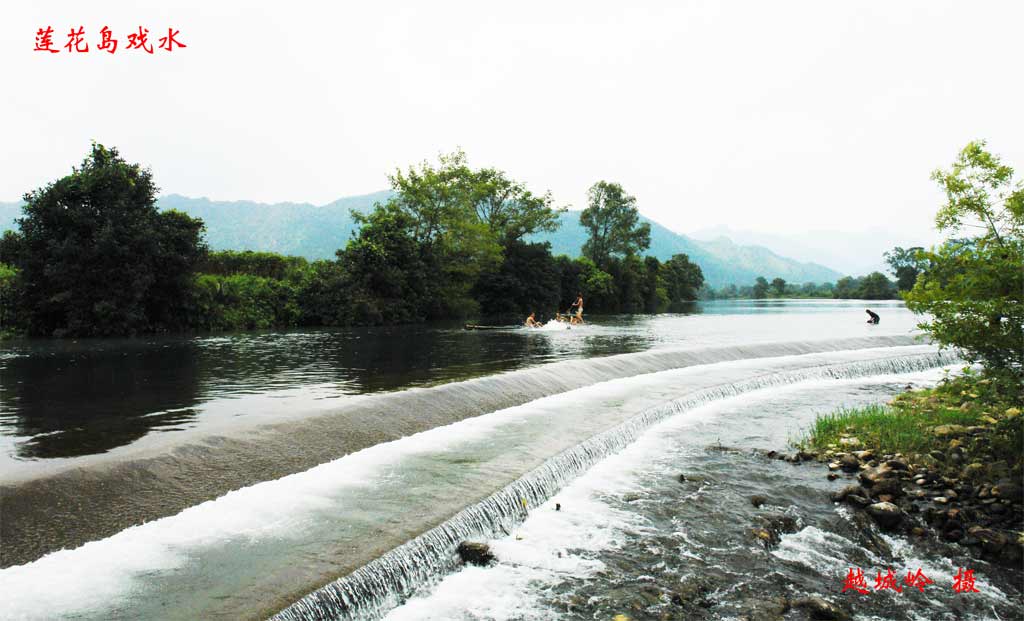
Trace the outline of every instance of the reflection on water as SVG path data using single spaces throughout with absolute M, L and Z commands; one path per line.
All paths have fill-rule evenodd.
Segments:
M 260 414 L 276 417 L 330 407 L 347 396 L 455 381 L 564 359 L 593 357 L 640 351 L 654 347 L 720 345 L 769 340 L 787 340 L 904 333 L 913 328 L 912 316 L 897 302 L 869 303 L 883 315 L 883 325 L 866 328 L 862 321 L 864 301 L 764 300 L 698 303 L 686 314 L 598 317 L 580 330 L 533 331 L 520 328 L 492 331 L 467 331 L 454 324 L 361 329 L 328 329 L 190 337 L 166 337 L 132 340 L 105 339 L 74 341 L 24 340 L 8 342 L 0 360 L 0 463 L 7 460 L 70 457 L 103 452 L 128 444 L 155 430 L 170 431 L 236 416 Z

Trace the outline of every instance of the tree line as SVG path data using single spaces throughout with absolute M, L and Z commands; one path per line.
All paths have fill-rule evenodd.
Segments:
M 352 212 L 359 229 L 332 261 L 316 261 L 264 252 L 209 251 L 202 221 L 175 210 L 160 212 L 156 206 L 157 189 L 151 170 L 124 160 L 116 149 L 94 143 L 87 157 L 70 174 L 26 195 L 17 231 L 7 231 L 0 242 L 0 331 L 60 337 L 125 335 L 196 330 L 229 330 L 297 326 L 379 325 L 476 316 L 518 321 L 531 311 L 543 316 L 567 309 L 578 293 L 584 295 L 588 312 L 611 313 L 658 312 L 695 300 L 704 280 L 700 268 L 681 253 L 664 262 L 642 254 L 651 241 L 649 225 L 640 223 L 636 202 L 619 184 L 601 181 L 591 186 L 581 220 L 589 235 L 581 257 L 553 256 L 549 244 L 524 241 L 532 234 L 557 229 L 559 212 L 549 192 L 537 195 L 499 169 L 471 169 L 462 151 L 440 156 L 438 164 L 422 163 L 389 176 L 393 197 L 366 213 Z

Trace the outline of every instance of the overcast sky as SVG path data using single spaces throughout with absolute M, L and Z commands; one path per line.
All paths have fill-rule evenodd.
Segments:
M 5 91 L 0 100 L 4 147 L 0 200 L 10 200 L 65 173 L 84 156 L 92 139 L 118 147 L 127 159 L 150 165 L 163 192 L 230 200 L 325 202 L 386 187 L 388 171 L 461 146 L 475 166 L 498 166 L 536 191 L 551 190 L 560 204 L 583 208 L 587 186 L 600 179 L 617 181 L 638 198 L 641 212 L 682 233 L 720 224 L 757 231 L 888 228 L 926 236 L 941 196 L 927 176 L 937 166 L 947 166 L 967 140 L 981 138 L 1019 170 L 1024 169 L 1024 82 L 1021 78 L 1024 2 L 554 2 L 245 2 L 169 0 L 144 6 L 129 2 L 6 2 L 0 12 L 0 57 Z M 150 55 L 124 49 L 127 33 L 148 26 L 152 42 L 173 26 L 188 48 Z M 36 30 L 51 25 L 61 47 L 71 27 L 85 27 L 88 54 L 33 52 Z M 95 50 L 104 25 L 121 41 L 114 56 Z

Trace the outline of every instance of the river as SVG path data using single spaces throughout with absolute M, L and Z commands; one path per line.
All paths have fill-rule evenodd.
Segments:
M 818 499 L 832 486 L 822 475 L 777 462 L 759 463 L 744 448 L 780 449 L 821 411 L 848 404 L 884 401 L 901 385 L 933 383 L 956 359 L 917 339 L 914 317 L 898 303 L 827 301 L 701 303 L 689 314 L 599 318 L 579 329 L 466 331 L 453 324 L 383 329 L 301 331 L 119 341 L 14 341 L 0 357 L 2 375 L 3 553 L 0 586 L 5 618 L 160 619 L 310 618 L 483 619 L 605 618 L 623 611 L 641 618 L 666 602 L 647 602 L 644 610 L 629 609 L 637 584 L 667 588 L 694 573 L 708 574 L 721 594 L 716 614 L 729 617 L 749 594 L 763 565 L 783 566 L 762 583 L 770 591 L 835 591 L 844 563 L 895 563 L 895 558 L 858 558 L 855 536 L 843 541 L 845 515 Z M 754 507 L 740 509 L 744 495 L 754 489 L 767 491 L 774 505 L 799 517 L 802 528 L 769 553 L 742 538 Z M 969 615 L 1019 610 L 1019 592 L 979 565 L 986 594 L 964 604 Z M 453 547 L 466 538 L 492 541 L 500 560 L 495 567 L 457 569 Z M 947 550 L 902 550 L 892 541 L 902 564 L 925 563 L 939 575 L 952 563 Z M 925 604 L 908 597 L 898 617 L 909 618 Z M 883 316 L 877 327 L 864 324 L 866 303 Z M 708 450 L 712 444 L 737 447 L 737 452 Z M 678 483 L 684 471 L 698 486 Z

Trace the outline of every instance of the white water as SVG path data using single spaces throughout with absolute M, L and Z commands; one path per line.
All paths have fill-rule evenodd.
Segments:
M 27 565 L 0 570 L 0 594 L 5 618 L 105 618 L 229 616 L 273 580 L 273 568 L 297 566 L 324 553 L 342 555 L 371 541 L 399 543 L 433 521 L 446 518 L 463 506 L 476 501 L 556 454 L 639 413 L 699 388 L 780 373 L 792 373 L 786 381 L 795 381 L 831 362 L 867 362 L 894 356 L 930 354 L 931 347 L 920 346 L 741 361 L 666 371 L 600 383 L 377 445 L 299 474 L 241 489 L 168 518 L 127 529 L 112 537 L 52 554 Z M 564 563 L 538 559 L 533 565 L 549 572 L 587 572 L 595 568 L 566 559 Z M 589 537 L 600 537 L 602 530 L 595 526 Z
M 385 621 L 465 620 L 520 621 L 551 619 L 560 615 L 550 605 L 554 588 L 564 582 L 600 581 L 606 568 L 601 559 L 602 553 L 620 548 L 629 537 L 641 539 L 650 526 L 641 509 L 625 511 L 621 499 L 628 494 L 640 496 L 636 506 L 659 499 L 642 497 L 651 480 L 674 477 L 688 455 L 701 450 L 688 442 L 696 427 L 711 427 L 721 417 L 740 417 L 756 408 L 771 408 L 772 402 L 788 394 L 855 387 L 910 382 L 920 386 L 937 380 L 942 373 L 938 370 L 920 373 L 841 380 L 811 380 L 792 385 L 761 390 L 710 403 L 653 426 L 626 449 L 602 461 L 530 513 L 529 517 L 509 535 L 487 541 L 499 562 L 489 567 L 466 566 L 424 589 L 385 616 Z M 779 559 L 805 565 L 822 576 L 822 590 L 839 580 L 854 563 L 848 555 L 857 545 L 843 536 L 806 525 L 797 533 L 785 535 L 773 554 Z M 920 568 L 939 585 L 910 605 L 909 616 L 915 617 L 914 606 L 921 610 L 943 610 L 946 604 L 938 595 L 944 595 L 958 568 L 950 558 L 922 558 L 922 553 L 904 539 L 882 535 L 902 563 L 897 569 Z M 1005 594 L 979 576 L 979 598 L 995 603 L 1010 603 Z M 671 554 L 700 561 L 700 550 L 685 545 L 677 550 L 650 550 L 653 556 Z M 872 570 L 894 564 L 868 552 Z M 686 543 L 689 524 L 679 523 L 676 537 Z M 690 494 L 690 501 L 706 492 L 703 486 Z M 848 517 L 846 508 L 836 507 L 835 512 Z M 902 596 L 884 593 L 877 596 L 895 598 Z M 925 611 L 920 619 L 933 618 Z

